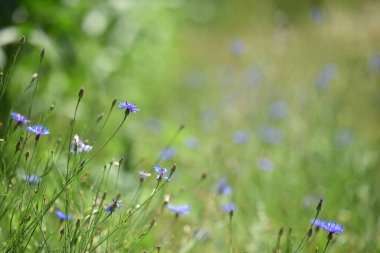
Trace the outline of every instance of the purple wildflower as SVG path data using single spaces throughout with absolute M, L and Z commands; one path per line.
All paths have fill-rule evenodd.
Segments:
M 30 123 L 30 120 L 28 120 L 22 115 L 18 113 L 14 112 L 12 112 L 11 115 L 12 119 L 14 119 L 17 123 L 17 125 L 22 126 L 22 125 Z
M 115 199 L 113 199 L 113 203 L 110 205 L 105 209 L 107 212 L 111 212 L 111 213 L 115 211 L 117 207 L 118 208 L 122 208 L 125 206 L 121 204 L 118 204 L 122 201 L 121 200 Z
M 322 221 L 318 219 L 312 219 L 309 221 L 315 225 L 313 226 L 320 227 L 321 227 L 321 226 L 323 222 L 324 221 Z
M 42 135 L 46 135 L 50 133 L 49 128 L 45 128 L 41 125 L 37 125 L 33 126 L 29 126 L 27 127 L 27 131 L 28 131 L 38 136 Z
M 223 209 L 226 213 L 230 213 L 235 211 L 235 207 L 236 208 L 234 203 L 230 202 L 228 202 L 223 205 Z
M 140 109 L 137 108 L 135 104 L 127 102 L 120 102 L 118 108 L 121 109 L 125 109 L 132 113 L 135 113 L 139 111 Z
M 163 150 L 160 152 L 160 157 L 162 161 L 165 161 L 170 159 L 174 157 L 177 153 L 176 149 L 172 148 L 168 148 Z
M 41 181 L 41 177 L 40 179 L 37 175 L 33 174 L 30 174 L 32 175 L 23 175 L 21 178 L 26 181 L 27 181 L 32 184 L 35 184 L 40 182 Z
M 167 169 L 162 167 L 158 164 L 157 164 L 153 167 L 157 174 L 156 176 L 157 180 L 161 180 L 168 171 Z M 169 177 L 165 177 L 166 181 L 168 178 Z
M 87 145 L 81 140 L 77 134 L 76 134 L 73 139 L 71 148 L 70 152 L 73 153 L 78 153 L 87 152 L 91 151 L 93 147 L 89 145 Z
M 229 186 L 225 177 L 224 177 L 219 181 L 218 185 L 217 192 L 220 196 L 222 194 L 226 195 L 230 195 L 232 192 L 232 188 Z
M 67 215 L 58 210 L 55 211 L 56 216 L 60 219 L 60 221 L 68 220 L 72 220 L 73 216 L 71 215 Z
M 318 220 L 315 220 L 314 224 L 316 226 L 322 228 L 322 229 L 331 233 L 338 234 L 344 231 L 344 227 L 341 225 L 334 222 Z M 313 218 L 311 221 L 312 223 L 314 220 Z
M 248 138 L 249 137 L 247 133 L 242 131 L 238 131 L 233 134 L 233 139 L 236 144 L 243 144 L 247 142 Z
M 272 117 L 276 119 L 285 119 L 287 116 L 287 104 L 283 102 L 274 102 L 270 107 L 269 112 Z
M 232 54 L 237 55 L 242 55 L 246 50 L 246 46 L 244 42 L 240 40 L 236 40 L 232 42 L 230 46 L 230 50 Z
M 178 205 L 176 206 L 169 204 L 167 206 L 170 211 L 175 213 L 177 217 L 178 216 L 181 215 L 185 215 L 189 214 L 190 208 L 191 207 L 187 204 L 188 205 Z
M 263 157 L 258 160 L 257 165 L 261 170 L 265 171 L 269 172 L 267 171 L 272 171 L 274 169 L 274 165 L 272 161 L 269 158 Z

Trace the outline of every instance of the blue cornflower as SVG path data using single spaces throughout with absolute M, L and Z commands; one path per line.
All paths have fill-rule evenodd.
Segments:
M 170 159 L 174 157 L 177 153 L 176 149 L 172 148 L 168 148 L 163 150 L 160 152 L 160 157 L 162 161 L 165 161 Z
M 242 131 L 238 131 L 233 134 L 233 139 L 236 144 L 243 144 L 247 142 L 248 141 L 248 137 L 249 137 L 247 133 Z
M 115 199 L 113 199 L 113 203 L 110 205 L 105 209 L 107 212 L 111 212 L 111 213 L 115 211 L 117 207 L 118 208 L 122 208 L 125 206 L 121 204 L 118 204 L 122 201 L 121 200 Z
M 232 189 L 228 184 L 226 180 L 227 179 L 223 177 L 219 182 L 218 184 L 217 193 L 221 195 L 221 194 L 230 195 L 232 193 Z
M 167 206 L 170 211 L 175 213 L 177 217 L 178 216 L 181 215 L 185 215 L 189 214 L 190 209 L 190 205 L 186 204 L 188 205 L 178 205 L 176 206 L 169 204 Z
M 285 119 L 287 116 L 287 104 L 283 102 L 274 102 L 270 107 L 269 112 L 272 117 L 278 119 Z
M 40 179 L 37 175 L 34 174 L 30 174 L 32 175 L 23 175 L 21 178 L 26 181 L 27 181 L 32 184 L 39 183 L 41 181 L 41 177 Z
M 73 216 L 71 215 L 67 215 L 58 210 L 55 211 L 56 216 L 60 219 L 60 221 L 68 220 L 72 220 Z
M 199 145 L 199 140 L 195 137 L 189 136 L 191 137 L 189 137 L 185 140 L 185 144 L 188 148 L 193 149 L 197 149 Z
M 46 135 L 50 133 L 48 128 L 47 127 L 45 128 L 41 125 L 36 125 L 34 126 L 29 126 L 27 127 L 27 131 L 31 132 L 32 133 L 37 135 L 38 136 L 42 135 Z
M 223 209 L 226 213 L 230 213 L 235 211 L 235 207 L 236 208 L 234 203 L 230 202 L 228 202 L 223 205 Z
M 11 115 L 12 118 L 16 121 L 18 125 L 22 126 L 22 125 L 30 123 L 30 120 L 28 120 L 22 115 L 18 113 L 14 112 L 12 112 Z
M 120 102 L 118 108 L 121 109 L 125 109 L 132 113 L 135 113 L 139 111 L 140 109 L 137 108 L 135 104 L 127 102 Z
M 257 164 L 260 169 L 264 171 L 267 171 L 268 172 L 273 170 L 274 168 L 274 164 L 270 159 L 265 157 L 261 157 L 258 161 Z
M 244 42 L 245 41 L 239 40 L 234 40 L 230 45 L 230 50 L 232 54 L 238 55 L 242 55 L 246 50 L 246 46 Z
M 322 228 L 322 229 L 331 233 L 338 234 L 344 231 L 344 227 L 341 225 L 334 222 L 319 220 L 317 218 L 314 223 L 315 226 Z M 315 219 L 311 219 L 311 222 L 313 222 L 314 220 Z
M 163 177 L 167 180 L 168 180 L 168 177 L 164 177 L 164 175 L 169 171 L 167 169 L 162 167 L 158 164 L 157 164 L 153 167 L 157 174 L 156 176 L 157 180 L 161 180 Z

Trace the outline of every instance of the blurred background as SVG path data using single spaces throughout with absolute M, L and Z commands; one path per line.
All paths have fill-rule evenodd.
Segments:
M 14 102 L 37 70 L 40 50 L 45 47 L 46 55 L 42 70 L 37 102 L 34 106 L 33 118 L 37 118 L 55 103 L 55 113 L 50 122 L 51 132 L 63 132 L 63 122 L 69 122 L 75 108 L 78 89 L 83 86 L 86 90 L 85 99 L 79 113 L 78 127 L 90 127 L 100 113 L 107 112 L 114 98 L 135 103 L 141 109 L 97 160 L 100 166 L 103 161 L 126 156 L 124 195 L 132 184 L 127 177 L 135 171 L 150 167 L 157 157 L 167 166 L 177 162 L 178 172 L 172 184 L 173 191 L 185 189 L 206 172 L 208 183 L 180 195 L 174 202 L 192 204 L 192 212 L 186 219 L 176 235 L 182 239 L 172 246 L 173 252 L 179 252 L 186 246 L 192 252 L 219 252 L 227 243 L 223 235 L 226 221 L 220 209 L 222 201 L 231 200 L 237 204 L 234 227 L 236 248 L 250 252 L 261 252 L 275 242 L 278 229 L 293 227 L 295 239 L 301 239 L 306 230 L 321 195 L 325 200 L 321 219 L 333 220 L 344 225 L 346 229 L 334 242 L 335 252 L 379 252 L 380 230 L 380 201 L 377 184 L 380 177 L 379 165 L 380 61 L 380 1 L 368 0 L 243 1 L 211 0 L 126 0 L 92 1 L 70 0 L 54 1 L 2 0 L 0 4 L 0 66 L 9 66 L 21 35 L 26 35 L 26 43 L 18 59 L 9 88 L 1 105 L 0 120 L 4 121 L 12 110 L 27 111 L 27 103 L 14 107 Z M 224 199 L 215 197 L 215 186 L 224 176 L 233 189 L 232 194 Z M 185 242 L 196 231 L 206 231 L 210 240 L 189 246 Z M 111 134 L 120 117 L 112 115 L 103 137 Z M 166 147 L 182 123 L 186 126 L 170 148 Z M 314 244 L 322 245 L 326 238 L 320 235 Z

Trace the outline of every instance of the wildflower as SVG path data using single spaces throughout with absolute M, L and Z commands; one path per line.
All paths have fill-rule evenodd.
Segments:
M 325 16 L 323 12 L 320 8 L 315 7 L 315 8 L 310 9 L 310 12 L 309 13 L 311 21 L 313 21 L 315 23 L 320 23 L 324 21 L 325 17 Z
M 157 174 L 156 176 L 157 180 L 161 180 L 168 171 L 167 169 L 162 167 L 158 164 L 157 164 L 153 167 Z M 165 177 L 166 180 L 168 180 L 168 177 Z
M 243 144 L 247 142 L 248 138 L 248 134 L 245 132 L 241 131 L 238 131 L 233 134 L 234 143 L 235 142 L 237 144 Z
M 21 178 L 26 181 L 27 181 L 32 184 L 35 184 L 40 182 L 41 181 L 41 177 L 40 179 L 37 175 L 33 174 L 30 174 L 32 175 L 23 175 Z
M 146 179 L 147 178 L 151 176 L 151 173 L 150 173 L 143 171 L 139 171 L 140 182 L 144 182 Z
M 337 74 L 337 70 L 335 65 L 330 63 L 328 64 L 326 64 L 320 73 L 317 79 L 315 84 L 317 88 L 321 90 L 325 90 L 329 88 L 330 84 L 330 80 L 331 81 L 336 78 Z
M 164 161 L 168 160 L 172 158 L 176 155 L 177 151 L 173 148 L 169 148 L 162 150 L 160 153 L 161 160 Z
M 189 214 L 190 209 L 190 205 L 186 204 L 188 205 L 178 205 L 176 206 L 169 204 L 167 206 L 170 211 L 175 213 L 177 217 L 180 215 L 185 215 Z
M 269 172 L 267 171 L 272 171 L 274 169 L 274 165 L 272 161 L 269 158 L 263 157 L 258 160 L 257 165 L 261 170 L 265 171 Z
M 28 131 L 36 135 L 36 136 L 45 135 L 49 134 L 50 132 L 49 133 L 49 128 L 45 128 L 41 125 L 37 125 L 33 126 L 29 126 L 27 127 L 27 131 Z
M 276 119 L 283 119 L 287 117 L 287 107 L 286 103 L 282 102 L 274 102 L 270 107 L 269 112 L 272 117 Z
M 244 42 L 240 40 L 236 40 L 232 42 L 230 46 L 230 50 L 232 54 L 238 55 L 242 55 L 246 50 L 246 46 Z
M 318 219 L 311 219 L 310 221 L 313 225 L 314 223 L 314 226 L 318 227 L 322 227 L 321 226 L 324 221 L 322 221 Z
M 135 104 L 127 102 L 120 102 L 118 108 L 121 109 L 126 109 L 126 111 L 133 113 L 135 113 L 139 111 L 140 109 L 137 108 Z
M 282 141 L 283 137 L 282 133 L 278 128 L 272 127 L 263 127 L 260 131 L 260 135 L 261 137 L 266 143 L 271 144 L 280 144 Z
M 60 221 L 68 220 L 72 220 L 73 216 L 71 215 L 67 215 L 58 210 L 55 211 L 56 216 L 60 219 Z
M 234 203 L 230 202 L 228 202 L 223 205 L 223 209 L 226 213 L 230 213 L 235 211 L 235 207 L 236 208 Z
M 78 153 L 87 152 L 91 151 L 93 147 L 89 145 L 87 145 L 81 140 L 77 134 L 74 137 L 71 148 L 70 152 L 73 153 Z
M 14 119 L 17 123 L 17 125 L 22 126 L 22 125 L 30 123 L 30 120 L 28 120 L 22 115 L 18 113 L 14 112 L 12 112 L 11 115 L 12 119 Z
M 122 208 L 125 206 L 121 204 L 118 204 L 122 201 L 121 200 L 115 199 L 113 199 L 113 203 L 110 205 L 105 209 L 107 212 L 111 212 L 111 213 L 115 211 L 117 207 L 118 208 Z
M 189 136 L 191 137 L 189 137 L 185 140 L 185 144 L 188 148 L 193 149 L 197 149 L 199 145 L 199 142 L 197 138 L 195 137 Z
M 341 225 L 334 222 L 326 221 L 321 221 L 321 223 L 319 225 L 322 229 L 331 233 L 338 234 L 344 231 L 344 227 Z
M 226 178 L 223 177 L 219 182 L 218 185 L 217 192 L 220 196 L 221 194 L 230 195 L 232 193 L 232 189 L 227 183 Z

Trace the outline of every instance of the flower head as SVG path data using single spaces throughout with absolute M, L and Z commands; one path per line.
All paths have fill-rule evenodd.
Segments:
M 157 164 L 153 167 L 157 174 L 156 176 L 157 180 L 161 180 L 168 171 L 167 169 L 162 167 L 158 164 Z M 169 177 L 165 177 L 166 181 L 168 178 Z
M 236 144 L 243 144 L 247 142 L 249 137 L 247 133 L 242 131 L 238 131 L 233 134 L 233 139 Z
M 230 202 L 228 202 L 223 205 L 223 209 L 226 213 L 230 213 L 235 211 L 235 207 L 236 208 L 234 203 Z
M 22 115 L 18 113 L 14 112 L 12 112 L 11 115 L 12 119 L 14 119 L 17 123 L 18 125 L 22 126 L 22 125 L 30 123 L 30 120 L 28 120 Z
M 89 145 L 87 145 L 81 140 L 77 134 L 74 137 L 71 148 L 70 152 L 73 153 L 78 153 L 87 152 L 91 151 L 93 147 Z
M 72 220 L 73 216 L 71 215 L 67 215 L 58 210 L 55 211 L 56 216 L 60 219 L 60 221 L 68 220 Z
M 128 111 L 128 112 L 135 113 L 139 111 L 140 109 L 137 108 L 135 104 L 127 102 L 120 102 L 118 108 L 120 109 L 124 109 Z
M 230 195 L 232 192 L 232 188 L 229 186 L 225 177 L 221 178 L 218 184 L 217 192 L 220 196 L 221 194 Z
M 314 222 L 314 225 L 323 229 L 324 230 L 329 232 L 330 233 L 338 234 L 344 231 L 344 227 L 341 225 L 334 222 L 326 221 L 324 221 L 316 219 L 317 220 L 312 219 L 311 222 Z
M 265 157 L 261 157 L 257 162 L 258 167 L 262 170 L 268 172 L 273 170 L 274 168 L 274 164 L 270 159 Z
M 174 157 L 177 153 L 176 149 L 172 148 L 168 148 L 163 150 L 160 152 L 160 157 L 162 161 L 165 161 L 170 159 Z
M 27 128 L 27 131 L 32 133 L 38 136 L 42 135 L 46 135 L 50 133 L 49 128 L 45 128 L 41 125 L 36 125 L 32 126 L 28 126 Z
M 178 216 L 181 215 L 185 215 L 189 214 L 190 210 L 190 205 L 186 204 L 187 205 L 178 205 L 176 206 L 169 204 L 167 206 L 170 211 L 175 213 L 177 217 Z
M 113 199 L 113 203 L 110 205 L 105 209 L 107 212 L 111 212 L 111 213 L 115 211 L 117 207 L 118 208 L 122 208 L 125 206 L 121 204 L 118 204 L 122 201 L 121 200 L 115 199 Z
M 23 175 L 21 178 L 26 181 L 27 181 L 32 184 L 35 184 L 40 182 L 41 181 L 41 177 L 40 179 L 37 175 L 33 174 L 30 174 L 32 175 Z
M 147 178 L 151 176 L 151 173 L 150 173 L 143 171 L 139 171 L 139 177 L 141 182 L 144 182 L 146 179 Z

